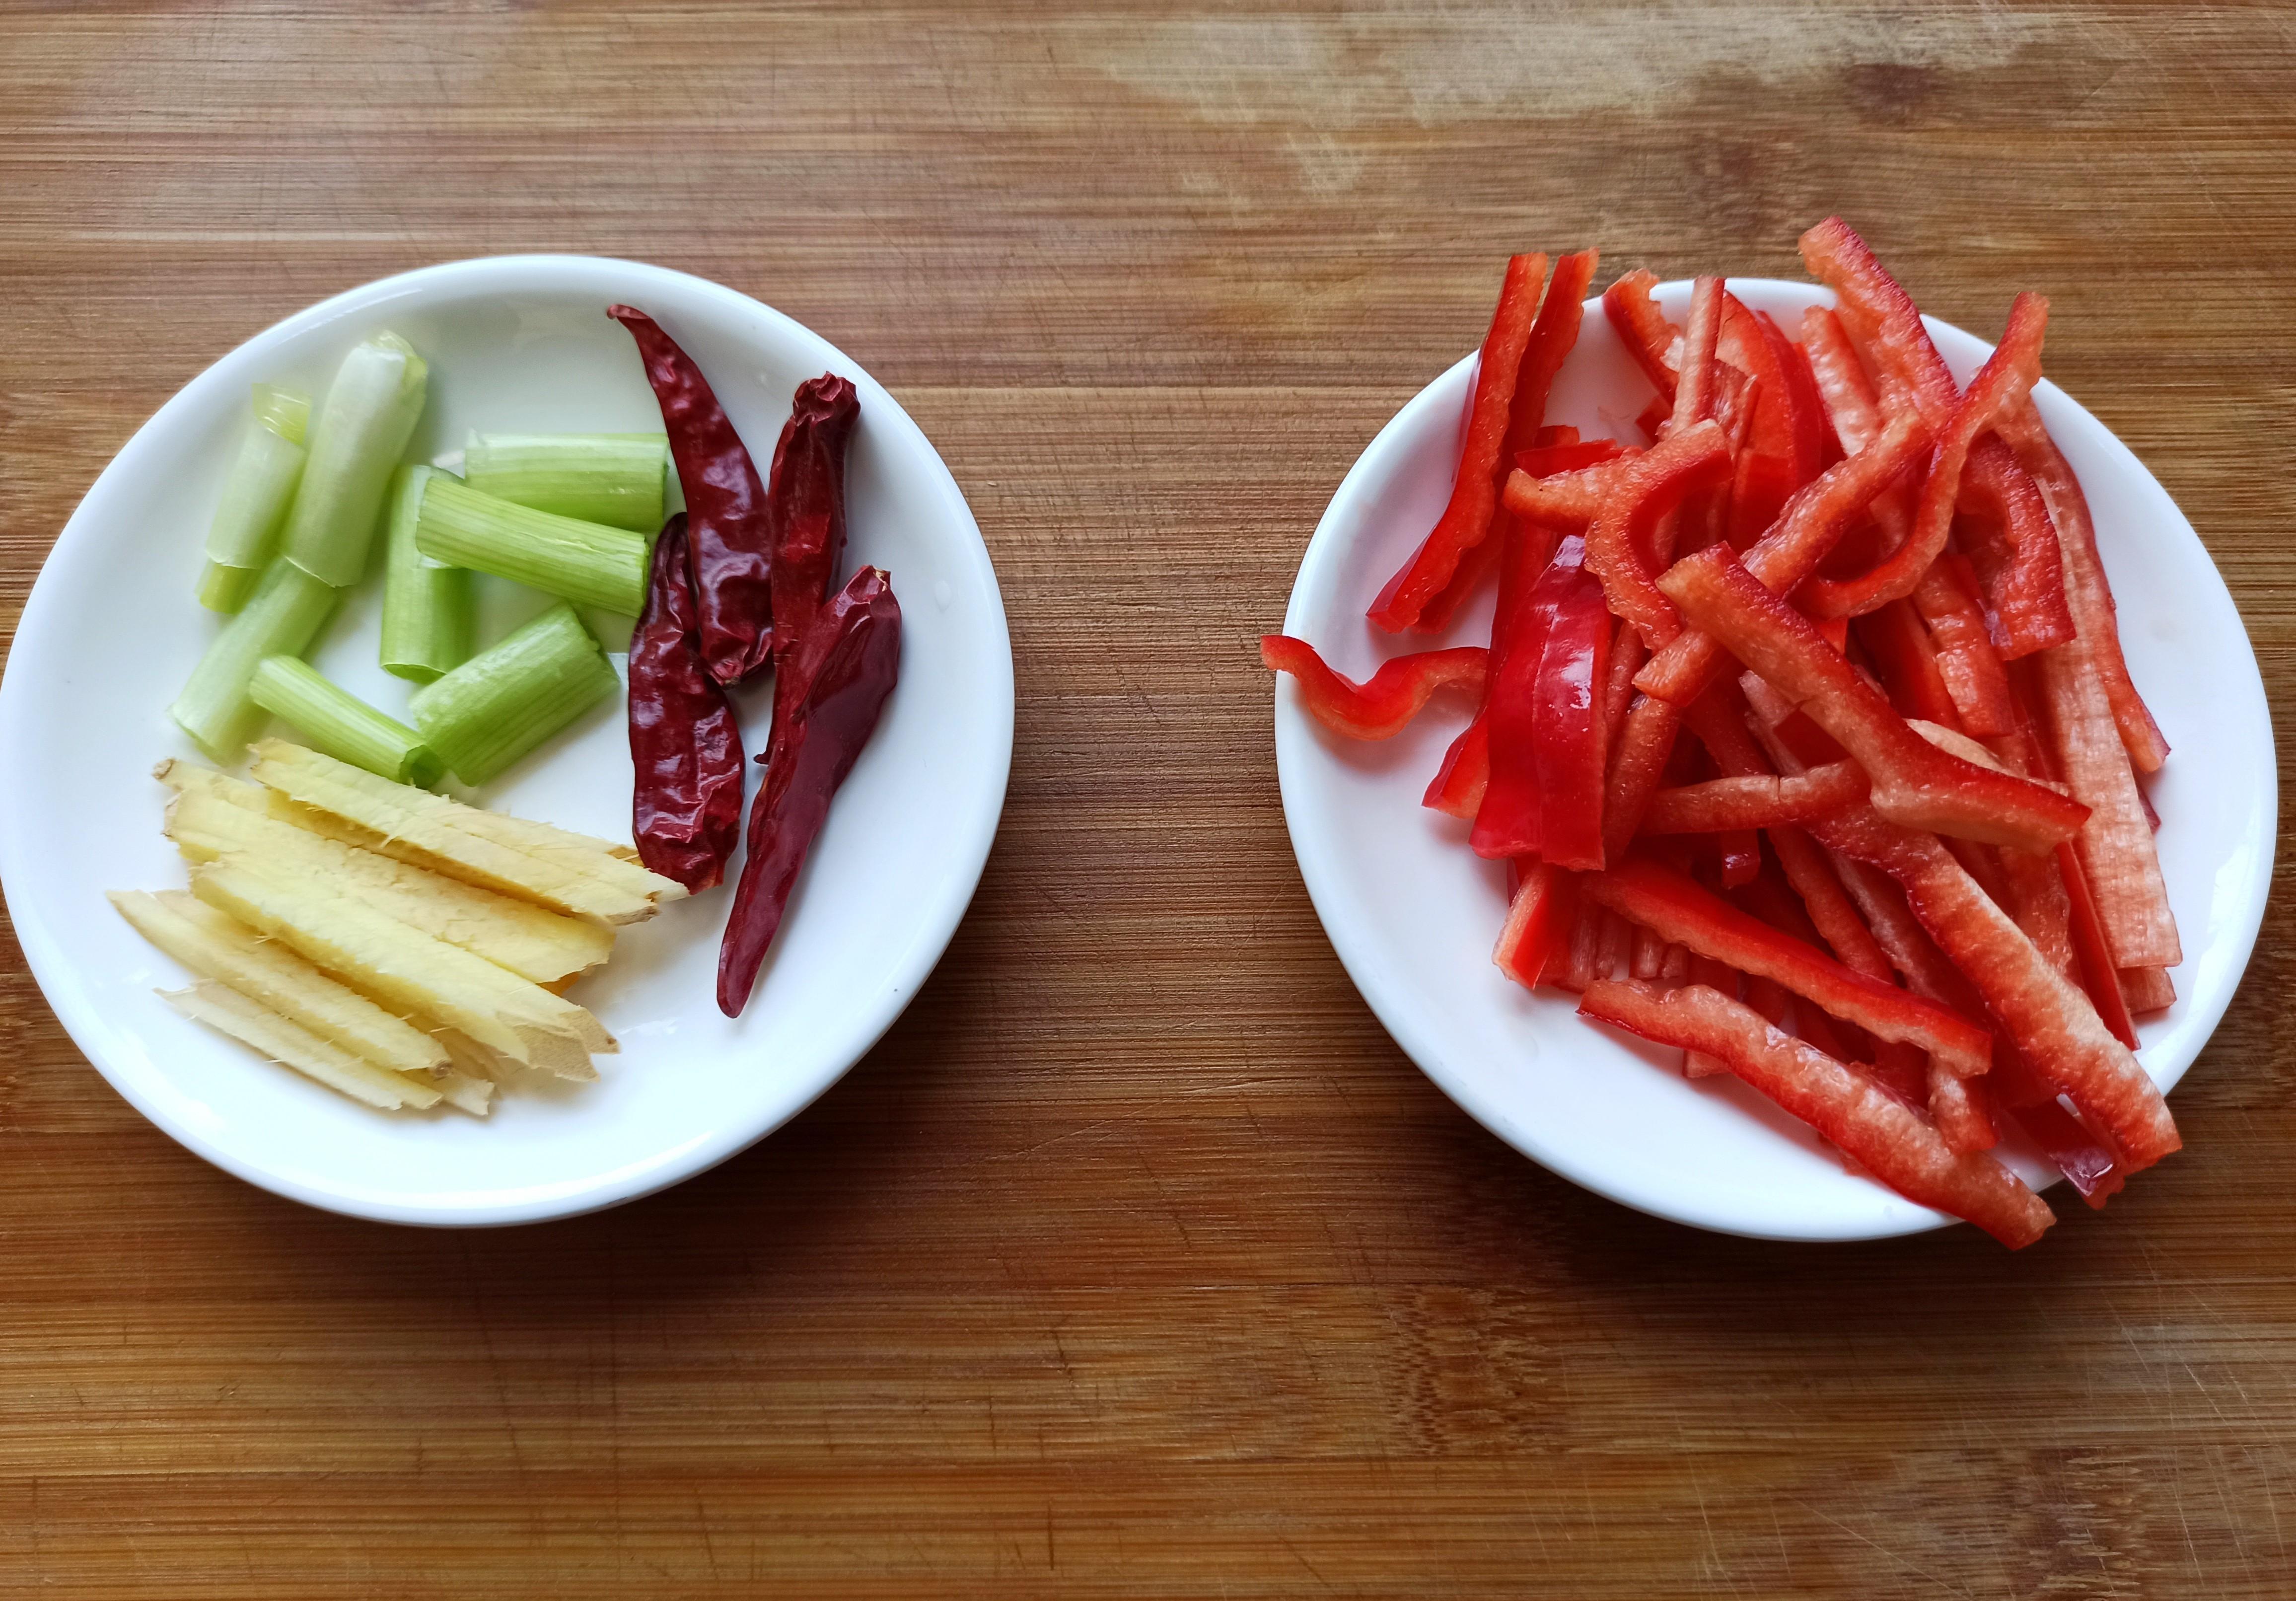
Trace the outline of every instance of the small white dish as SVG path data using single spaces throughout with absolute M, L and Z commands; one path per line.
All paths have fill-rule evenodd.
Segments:
M 1505 914 L 1504 868 L 1467 850 L 1466 825 L 1421 806 L 1422 793 L 1464 716 L 1432 709 L 1393 741 L 1363 744 L 1328 733 L 1306 714 L 1293 683 L 1279 677 L 1275 697 L 1278 769 L 1288 825 L 1310 898 L 1349 974 L 1396 1041 L 1459 1106 L 1521 1153 L 1587 1188 L 1650 1213 L 1717 1231 L 1780 1239 L 1844 1241 L 1912 1233 L 1952 1221 L 1850 1171 L 1811 1131 L 1733 1079 L 1685 1080 L 1677 1052 L 1662 1052 L 1577 1018 L 1572 997 L 1527 991 L 1502 976 L 1489 957 Z M 2269 886 L 2278 809 L 2273 735 L 2261 678 L 2237 610 L 2200 539 L 2162 489 L 2128 449 L 2054 383 L 2041 384 L 2036 399 L 2090 498 L 2132 673 L 2175 750 L 2147 788 L 2163 820 L 2158 844 L 2185 953 L 2171 1010 L 2139 1023 L 2142 1062 L 2165 1091 L 2182 1077 L 2222 1016 L 2251 955 Z M 1316 530 L 1293 587 L 1283 630 L 1313 642 L 1336 669 L 1361 681 L 1384 659 L 1412 650 L 1488 640 L 1490 598 L 1441 638 L 1387 636 L 1364 618 L 1371 599 L 1431 527 L 1449 492 L 1475 358 L 1471 354 L 1423 390 L 1380 431 L 1344 480 Z M 1595 300 L 1588 300 L 1581 340 L 1558 375 L 1547 418 L 1593 436 L 1639 439 L 1631 422 L 1651 395 Z M 1732 279 L 1734 292 L 1792 329 L 1806 306 L 1833 303 L 1830 291 L 1777 280 Z M 1991 347 L 1932 318 L 1928 326 L 1957 380 L 1966 382 Z M 1686 313 L 1690 285 L 1676 281 L 1656 293 L 1676 322 Z M 2059 1177 L 2030 1154 L 2008 1153 L 2030 1183 Z
M 895 1021 L 943 952 L 978 883 L 1000 816 L 1012 752 L 1014 680 L 998 583 L 972 514 L 935 449 L 896 401 L 854 362 L 801 325 L 735 291 L 654 266 L 593 258 L 537 255 L 450 263 L 380 281 L 323 302 L 255 336 L 169 399 L 110 464 L 67 524 L 31 592 L 0 687 L 0 769 L 19 777 L 0 797 L 0 883 L 32 972 L 77 1045 L 138 1111 L 201 1157 L 278 1194 L 344 1213 L 418 1225 L 467 1226 L 534 1221 L 604 1207 L 665 1187 L 734 1154 L 788 1120 L 845 1072 Z M 489 1119 L 375 1114 L 177 1015 L 153 994 L 185 979 L 106 904 L 106 890 L 180 887 L 184 869 L 160 832 L 163 792 L 149 774 L 162 757 L 201 759 L 166 710 L 218 621 L 193 599 L 206 526 L 258 379 L 320 392 L 346 349 L 381 327 L 405 334 L 430 360 L 430 397 L 412 460 L 460 448 L 468 431 L 659 431 L 661 418 L 628 334 L 603 314 L 619 300 L 652 313 L 701 365 L 764 473 L 799 382 L 833 370 L 858 386 L 862 411 L 849 464 L 849 544 L 842 577 L 864 562 L 888 569 L 905 614 L 901 681 L 837 800 L 744 1015 L 730 1022 L 714 1006 L 714 970 L 731 882 L 623 933 L 611 965 L 575 989 L 622 1041 L 593 1084 L 505 1093 Z M 475 796 L 496 808 L 627 842 L 633 773 L 619 696 Z M 370 579 L 332 622 L 315 662 L 348 689 L 402 717 L 409 686 L 376 665 L 380 584 Z M 548 601 L 490 579 L 481 603 L 485 643 Z M 761 750 L 767 696 L 744 693 L 748 743 Z

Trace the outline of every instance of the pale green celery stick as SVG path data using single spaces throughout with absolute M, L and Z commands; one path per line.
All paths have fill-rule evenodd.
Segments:
M 434 560 L 506 578 L 578 603 L 635 617 L 642 609 L 646 587 L 650 540 L 640 534 L 524 507 L 481 493 L 445 473 L 434 473 L 425 481 L 414 538 L 419 552 Z
M 474 489 L 518 505 L 568 517 L 652 535 L 662 524 L 669 451 L 666 434 L 473 434 L 464 452 L 463 480 Z
M 253 701 L 300 732 L 312 749 L 398 783 L 430 787 L 444 776 L 445 765 L 417 732 L 346 692 L 295 656 L 274 655 L 260 661 L 249 686 Z
M 244 607 L 224 625 L 199 662 L 169 712 L 215 760 L 227 765 L 237 761 L 265 723 L 266 713 L 249 695 L 250 683 L 263 659 L 275 655 L 299 656 L 307 651 L 334 607 L 336 591 L 281 556 L 268 565 Z
M 569 604 L 554 606 L 494 646 L 412 694 L 409 710 L 424 739 L 465 784 L 480 785 L 501 772 L 619 688 L 620 682 L 603 652 Z M 437 478 L 429 493 L 452 480 Z
M 427 365 L 405 340 L 387 331 L 365 341 L 347 355 L 312 424 L 308 461 L 285 529 L 284 552 L 301 570 L 339 588 L 357 582 L 363 576 L 386 489 L 422 410 L 427 390 Z
M 436 471 L 425 465 L 402 468 L 395 476 L 386 513 L 386 575 L 381 628 L 380 662 L 390 674 L 427 684 L 466 661 L 474 649 L 476 627 L 474 592 L 470 571 L 433 562 L 415 547 L 416 523 L 427 481 Z
M 197 595 L 201 604 L 217 612 L 237 612 L 272 555 L 304 469 L 306 454 L 302 442 L 309 408 L 308 398 L 264 383 L 253 385 L 254 425 L 246 431 L 206 538 L 206 563 Z

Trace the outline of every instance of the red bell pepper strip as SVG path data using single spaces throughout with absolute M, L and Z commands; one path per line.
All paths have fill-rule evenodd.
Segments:
M 2033 480 L 2017 465 L 2013 453 L 2000 439 L 1988 435 L 1977 440 L 1970 454 L 1963 523 L 2001 652 L 2011 660 L 2070 641 L 2076 630 L 2066 588 L 2061 543 L 2044 499 Z
M 1894 708 L 1908 718 L 1919 718 L 1959 731 L 1964 725 L 1941 672 L 1931 633 L 1910 603 L 1899 599 L 1858 619 L 1857 634 Z
M 688 555 L 687 513 L 671 517 L 656 541 L 646 601 L 631 641 L 628 657 L 628 736 L 634 768 L 633 837 L 642 865 L 697 893 L 719 883 L 741 833 L 745 764 L 739 720 L 724 688 L 710 677 L 702 660 Z
M 1657 792 L 1642 818 L 1641 832 L 1646 834 L 1711 833 L 1726 830 L 1766 828 L 1821 816 L 1865 799 L 1869 786 L 1866 773 L 1854 763 L 1841 760 L 1790 778 L 1771 775 L 1726 776 Z
M 1495 506 L 1495 489 L 1508 431 L 1510 406 L 1538 311 L 1548 261 L 1544 253 L 1510 257 L 1494 316 L 1483 344 L 1471 400 L 1463 449 L 1448 505 L 1423 544 L 1382 589 L 1368 614 L 1373 622 L 1392 633 L 1418 624 L 1428 603 L 1451 583 L 1464 553 L 1482 542 L 1490 531 Z
M 1720 277 L 1702 276 L 1694 280 L 1689 313 L 1682 336 L 1669 425 L 1673 431 L 1681 431 L 1716 415 L 1722 379 L 1717 352 L 1722 323 L 1725 290 Z
M 2013 1107 L 2008 1114 L 2064 1174 L 2088 1206 L 2101 1210 L 2112 1195 L 2124 1188 L 2125 1176 L 2116 1163 L 2114 1154 L 2052 1097 L 2032 1105 Z
M 1350 738 L 1382 741 L 1401 732 L 1439 689 L 1461 688 L 1480 694 L 1485 687 L 1489 652 L 1482 647 L 1460 647 L 1409 654 L 1383 662 L 1368 683 L 1359 685 L 1330 669 L 1307 642 L 1283 635 L 1263 636 L 1260 646 L 1263 663 L 1269 670 L 1293 675 L 1307 710 L 1323 725 Z
M 2163 1010 L 2172 1006 L 2176 999 L 2175 986 L 2168 972 L 2161 967 L 2122 969 L 2119 976 L 2128 1008 L 2132 1014 L 2141 1015 Z
M 1541 424 L 1532 440 L 1533 448 L 1540 448 L 1580 443 L 1580 432 L 1575 426 L 1564 424 Z
M 2078 478 L 2047 431 L 2030 395 L 2024 405 L 2005 416 L 1998 430 L 2039 490 L 2060 538 L 2068 603 L 2077 626 L 2077 634 L 2103 686 L 2120 735 L 2137 771 L 2148 774 L 2159 770 L 2169 751 L 2169 746 L 2129 676 L 2120 640 L 2116 609 L 2096 546 L 2093 520 Z
M 1535 860 L 1523 864 L 1506 920 L 1494 952 L 1494 962 L 1505 973 L 1527 988 L 1556 981 L 1569 964 L 1570 936 L 1575 924 L 1578 904 L 1575 874 Z
M 1655 386 L 1660 400 L 1670 415 L 1677 390 L 1677 374 L 1671 355 L 1679 335 L 1657 306 L 1650 292 L 1659 281 L 1650 270 L 1637 268 L 1616 280 L 1603 295 L 1604 313 L 1629 355 Z
M 1659 979 L 1663 970 L 1666 952 L 1669 948 L 1667 942 L 1647 928 L 1637 926 L 1633 929 L 1632 956 L 1628 965 L 1628 972 L 1633 978 L 1655 981 Z
M 1972 735 L 1989 738 L 2007 733 L 2013 725 L 2006 669 L 1988 632 L 1982 604 L 1951 553 L 1945 554 L 1923 576 L 1910 600 L 1933 641 L 1935 665 L 1957 714 L 1953 723 Z
M 1871 776 L 1874 807 L 1894 820 L 1966 838 L 2042 851 L 2078 830 L 2087 815 L 2086 807 L 2038 784 L 1983 768 L 1938 749 L 1907 725 L 1876 688 L 1825 642 L 1806 617 L 1763 586 L 1723 546 L 1715 546 L 1677 562 L 1660 585 L 1689 620 L 1711 635 L 1843 745 Z
M 1635 983 L 1589 983 L 1580 1003 L 1580 1014 L 1611 1023 L 1654 1042 L 1706 1054 L 1825 1137 L 1875 1178 L 1909 1199 L 1969 1220 L 2014 1249 L 2033 1243 L 2054 1219 L 2046 1203 L 1988 1155 L 1952 1152 L 1936 1130 L 1882 1089 L 1807 1044 L 1784 1036 L 1747 1006 L 1701 984 L 1667 991 Z
M 2046 325 L 2046 300 L 2037 294 L 2018 295 L 2003 340 L 1956 403 L 1939 436 L 1936 458 L 1923 485 L 1911 537 L 1879 565 L 1854 580 L 1814 578 L 1802 590 L 1804 604 L 1822 615 L 1854 615 L 1873 610 L 1886 601 L 1908 595 L 1946 546 L 1971 447 L 2011 408 L 2021 403 L 2038 377 L 2041 344 Z
M 777 718 L 769 746 L 767 771 L 750 813 L 745 860 L 721 947 L 717 999 L 726 1016 L 739 1016 L 784 915 L 795 882 L 835 796 L 873 733 L 898 677 L 902 615 L 884 571 L 865 567 L 816 616 L 811 628 L 821 642 L 805 641 L 806 690 L 786 727 Z
M 1801 324 L 1802 347 L 1824 410 L 1845 453 L 1852 456 L 1880 433 L 1883 424 L 1877 393 L 1836 313 L 1830 308 L 1814 307 L 1806 309 Z
M 1506 561 L 1507 539 L 1505 533 L 1496 527 L 1492 534 L 1463 554 L 1449 583 L 1426 603 L 1413 631 L 1437 636 L 1449 629 L 1460 609 L 1469 603 Z M 1505 520 L 1508 515 L 1502 511 L 1497 519 Z
M 1794 491 L 1808 480 L 1797 480 L 1795 466 L 1784 458 L 1749 449 L 1738 454 L 1732 482 L 1728 539 L 1733 547 L 1741 551 L 1750 548 L 1775 522 Z
M 1898 880 L 1915 916 L 1974 988 L 2037 1072 L 2059 1085 L 2113 1134 L 2133 1172 L 2180 1148 L 2181 1139 L 2161 1095 L 2133 1055 L 2103 1025 L 2087 996 L 2053 968 L 2008 915 L 1995 904 L 1936 838 L 1889 822 L 1870 808 L 1853 808 L 1809 826 L 1827 847 L 1881 868 Z
M 1422 802 L 1424 806 L 1472 823 L 1486 793 L 1489 774 L 1488 710 L 1481 710 L 1450 746 Z
M 623 324 L 635 340 L 661 412 L 686 505 L 689 545 L 703 661 L 718 683 L 730 687 L 762 669 L 769 660 L 773 639 L 774 546 L 766 489 L 748 452 L 697 365 L 649 316 L 627 305 L 615 305 L 606 314 Z
M 1603 477 L 1593 485 L 1570 483 L 1568 500 L 1554 490 L 1564 479 L 1536 480 L 1520 473 L 1510 479 L 1505 497 L 1509 508 L 1533 521 L 1578 521 L 1572 514 L 1593 506 L 1586 534 L 1587 566 L 1601 582 L 1611 611 L 1635 626 L 1645 643 L 1654 648 L 1673 638 L 1681 627 L 1673 607 L 1655 588 L 1640 544 L 1652 523 L 1692 489 L 1727 472 L 1731 461 L 1718 425 L 1710 420 L 1669 434 L 1650 451 L 1588 471 Z
M 1801 476 L 1795 488 L 1810 480 L 1826 466 L 1848 453 L 1830 424 L 1808 352 L 1792 341 L 1772 316 L 1766 311 L 1754 314 L 1778 362 L 1797 440 L 1795 461 Z
M 1498 663 L 1487 700 L 1490 760 L 1489 779 L 1470 842 L 1477 855 L 1496 858 L 1540 855 L 1559 866 L 1598 866 L 1603 731 L 1596 702 L 1611 630 L 1598 587 L 1583 569 L 1584 540 L 1568 538 L 1537 579 L 1521 587 L 1502 628 Z M 1584 795 L 1590 783 L 1595 789 L 1587 809 L 1594 812 L 1594 859 L 1584 862 L 1587 825 L 1565 819 L 1563 837 L 1551 843 L 1545 839 L 1548 786 L 1558 785 L 1566 795 Z
M 2109 940 L 2076 853 L 2070 844 L 2060 844 L 2056 856 L 2058 875 L 2066 900 L 2066 921 L 2079 981 L 2109 1030 L 2132 1051 L 2139 1047 L 2131 1013 L 2146 1009 L 2136 1006 L 2124 989 L 2123 973 L 2114 968 Z M 2135 970 L 2166 976 L 2160 968 Z
M 1581 893 L 1630 920 L 1749 975 L 1767 978 L 1832 1014 L 1887 1039 L 1916 1046 L 1967 1076 L 1984 1072 L 1990 1062 L 1988 1032 L 1941 1006 L 1851 970 L 1806 942 L 1779 932 L 1731 905 L 1685 875 L 1653 861 L 1637 857 L 1582 880 Z
M 2043 731 L 2055 766 L 2072 794 L 2090 809 L 2073 845 L 2109 940 L 2116 967 L 2173 966 L 2182 960 L 2181 944 L 2159 863 L 2156 843 L 2095 659 L 2085 640 L 2078 640 L 2030 659 L 2043 715 Z
M 1665 770 L 1678 739 L 1682 712 L 1666 702 L 1645 696 L 1636 698 L 1621 724 L 1610 762 L 1610 776 L 1603 800 L 1603 823 L 1606 858 L 1621 854 L 1636 833 L 1652 797 L 1662 784 Z
M 1582 569 L 1551 565 L 1562 590 L 1547 628 L 1536 688 L 1535 746 L 1541 817 L 1539 852 L 1548 864 L 1569 868 L 1600 868 L 1605 860 L 1603 812 L 1608 739 L 1601 697 L 1614 628 L 1598 583 Z
M 1860 515 L 1882 491 L 1917 461 L 1927 446 L 1924 424 L 1911 416 L 1893 419 L 1882 436 L 1797 492 L 1769 531 L 1743 554 L 1744 566 L 1767 587 L 1789 595 L 1812 574 L 1853 519 Z M 1644 693 L 1684 706 L 1694 701 L 1727 667 L 1730 654 L 1719 643 L 1693 629 L 1656 652 L 1636 682 Z

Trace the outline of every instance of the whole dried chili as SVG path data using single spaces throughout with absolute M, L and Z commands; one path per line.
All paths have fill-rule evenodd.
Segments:
M 770 659 L 774 624 L 773 551 L 765 489 L 754 464 L 698 366 L 649 316 L 625 304 L 608 308 L 608 315 L 626 325 L 636 341 L 662 413 L 689 517 L 688 538 L 702 660 L 715 681 L 729 687 L 759 671 Z
M 745 861 L 721 948 L 718 999 L 726 1015 L 739 1016 L 783 919 L 797 877 L 839 789 L 871 736 L 898 676 L 902 615 L 885 571 L 865 567 L 817 613 L 800 651 L 807 669 L 802 694 L 789 717 L 776 716 L 767 757 L 767 772 L 750 814 Z
M 689 561 L 686 513 L 671 517 L 656 543 L 646 603 L 632 639 L 628 657 L 628 730 L 636 778 L 633 809 L 634 841 L 644 866 L 697 892 L 718 883 L 740 834 L 743 787 L 743 752 L 738 719 L 723 687 L 709 676 L 703 663 Z

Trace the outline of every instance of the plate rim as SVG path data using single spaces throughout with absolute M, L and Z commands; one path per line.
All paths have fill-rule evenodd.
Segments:
M 1749 1226 L 1672 1206 L 1548 1143 L 1447 1065 L 1414 1016 L 1387 989 L 1369 932 L 1331 913 L 1341 887 L 1334 869 L 1302 844 L 1310 825 L 1303 767 L 1316 735 L 1293 684 L 1278 673 L 1272 694 L 1278 785 L 1295 861 L 1324 935 L 1358 994 L 1398 1047 L 1443 1094 L 1494 1137 L 1535 1162 L 1583 1189 L 1650 1216 L 1713 1233 L 1781 1243 L 1830 1244 L 1900 1238 L 1961 1224 L 1961 1219 L 1890 1194 L 1906 1210 L 1898 1221 L 1881 1227 L 1789 1231 Z M 1300 558 L 1286 603 L 1283 630 L 1297 636 L 1305 625 L 1303 589 L 1312 567 L 1334 557 L 1343 537 L 1333 523 L 1364 490 L 1393 476 L 1406 438 L 1424 425 L 1422 415 L 1456 401 L 1439 400 L 1455 382 L 1466 389 L 1480 354 L 1476 349 L 1445 368 L 1409 398 L 1376 431 L 1335 488 Z M 2260 767 L 2266 815 L 2278 817 L 2276 744 L 2259 662 L 2235 599 L 2197 530 L 2135 451 L 2062 388 L 2045 377 L 2037 386 L 2125 455 L 2160 490 L 2206 562 L 2218 594 L 2240 632 L 2261 715 L 2257 725 L 2266 758 Z M 2168 1094 L 2210 1041 L 2252 960 L 2272 883 L 2277 828 L 2265 827 L 2257 870 L 2248 877 L 2237 926 L 2240 961 L 2233 981 L 2190 1030 L 2190 1052 L 2161 1071 L 2147 1061 L 2146 1069 Z M 1730 276 L 1724 284 L 1734 291 L 1788 291 L 1815 305 L 1834 306 L 1839 298 L 1824 285 L 1766 277 Z M 1989 354 L 1994 344 L 1940 318 L 1923 314 L 1924 325 L 1972 341 Z M 1653 284 L 1653 294 L 1687 293 L 1693 280 L 1677 278 Z M 1582 302 L 1587 317 L 1603 316 L 1601 295 Z
M 975 897 L 998 833 L 1010 784 L 1017 705 L 1009 621 L 992 556 L 967 499 L 938 448 L 894 396 L 863 366 L 817 332 L 757 298 L 695 274 L 630 259 L 572 252 L 530 252 L 462 258 L 413 268 L 344 289 L 252 333 L 200 370 L 139 424 L 90 482 L 43 557 L 0 667 L 0 761 L 18 743 L 29 695 L 12 669 L 26 639 L 42 643 L 55 626 L 56 588 L 45 582 L 104 487 L 164 424 L 202 407 L 262 350 L 350 315 L 381 316 L 399 297 L 444 283 L 482 295 L 497 277 L 496 292 L 534 291 L 534 273 L 608 274 L 674 285 L 679 293 L 711 300 L 818 349 L 825 366 L 854 380 L 882 425 L 906 431 L 939 475 L 934 489 L 969 540 L 964 554 L 992 603 L 988 705 L 994 774 L 956 866 L 937 903 L 914 903 L 927 938 L 911 942 L 909 959 L 889 975 L 877 1007 L 843 1061 L 773 1104 L 767 1116 L 605 1170 L 573 1193 L 480 1205 L 437 1205 L 309 1183 L 273 1170 L 152 1104 L 130 1077 L 116 1073 L 92 1041 L 91 998 L 70 992 L 71 963 L 39 908 L 24 907 L 10 887 L 32 832 L 12 791 L 0 791 L 0 895 L 40 996 L 89 1065 L 147 1121 L 203 1161 L 255 1186 L 314 1208 L 373 1221 L 438 1228 L 505 1227 L 579 1216 L 639 1200 L 715 1168 L 781 1129 L 850 1072 L 906 1012 L 941 959 Z

